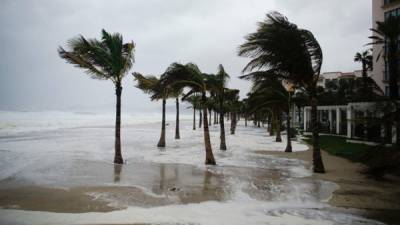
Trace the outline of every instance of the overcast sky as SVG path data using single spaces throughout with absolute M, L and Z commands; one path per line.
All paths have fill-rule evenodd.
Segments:
M 120 32 L 126 42 L 133 40 L 136 44 L 135 63 L 131 72 L 159 75 L 173 62 L 195 62 L 205 73 L 216 73 L 218 64 L 222 63 L 232 78 L 228 86 L 240 89 L 243 97 L 250 87 L 248 82 L 237 79 L 248 59 L 237 56 L 237 48 L 244 40 L 245 35 L 256 30 L 256 22 L 263 20 L 268 12 L 279 11 L 300 27 L 311 30 L 319 41 L 324 53 L 323 71 L 354 71 L 361 66 L 353 62 L 353 57 L 356 52 L 364 49 L 372 22 L 371 13 L 371 0 L 196 0 L 118 0 L 106 1 L 94 0 L 90 1 L 76 0 L 63 1 L 59 0 L 0 0 L 0 110 L 73 110 L 77 111 L 104 110 L 114 111 L 115 103 L 114 87 L 111 81 L 93 80 L 80 69 L 76 68 L 58 57 L 57 46 L 65 46 L 67 40 L 80 34 L 88 38 L 99 38 L 102 27 L 109 32 Z M 135 87 L 130 72 L 123 81 L 123 111 L 132 110 L 136 111 L 159 107 L 159 103 L 151 103 L 148 97 Z

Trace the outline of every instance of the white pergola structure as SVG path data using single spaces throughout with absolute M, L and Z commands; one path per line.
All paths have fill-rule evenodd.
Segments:
M 356 132 L 360 122 L 356 123 L 357 119 L 361 118 L 365 118 L 374 114 L 383 115 L 383 112 L 376 112 L 376 102 L 354 102 L 346 105 L 317 106 L 317 119 L 320 124 L 320 132 L 325 133 L 343 136 L 345 136 L 350 139 L 355 138 L 355 139 L 360 138 L 361 139 L 367 136 L 365 129 L 362 129 L 364 133 Z M 310 131 L 311 125 L 311 107 L 309 106 L 304 107 L 303 126 L 304 131 Z M 377 126 L 375 131 L 382 139 L 385 134 L 385 129 L 382 124 Z M 395 143 L 396 139 L 395 127 L 393 127 L 391 131 L 391 139 L 392 143 Z
M 343 135 L 343 131 L 341 130 L 341 126 L 343 122 L 347 122 L 346 120 L 351 118 L 351 114 L 350 112 L 348 113 L 349 117 L 348 118 L 347 116 L 345 121 L 341 121 L 343 120 L 342 113 L 344 112 L 348 112 L 348 106 L 346 105 L 334 105 L 330 106 L 317 106 L 318 114 L 318 122 L 322 122 L 321 114 L 326 111 L 328 115 L 329 130 L 329 134 L 330 133 L 338 135 Z M 308 132 L 311 127 L 311 107 L 307 105 L 304 109 L 304 114 L 303 121 L 304 125 L 304 130 Z

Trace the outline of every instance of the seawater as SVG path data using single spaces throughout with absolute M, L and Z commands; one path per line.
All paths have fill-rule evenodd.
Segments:
M 234 225 L 251 224 L 339 224 L 380 224 L 377 222 L 336 210 L 327 203 L 333 191 L 337 188 L 335 184 L 310 178 L 312 172 L 302 161 L 258 154 L 256 150 L 284 151 L 285 145 L 285 136 L 282 143 L 274 143 L 274 137 L 268 136 L 265 129 L 253 127 L 250 123 L 246 128 L 240 120 L 235 136 L 228 133 L 229 122 L 226 122 L 227 151 L 223 152 L 219 150 L 219 125 L 210 126 L 210 133 L 217 166 L 204 166 L 205 158 L 202 129 L 192 130 L 191 115 L 181 116 L 181 140 L 174 140 L 175 128 L 174 115 L 167 115 L 167 147 L 162 149 L 156 147 L 160 132 L 160 114 L 146 115 L 123 115 L 122 138 L 122 153 L 126 163 L 117 173 L 112 163 L 114 152 L 114 115 L 109 113 L 37 112 L 0 112 L 0 182 L 3 188 L 23 187 L 29 185 L 59 188 L 69 188 L 83 186 L 137 187 L 146 195 L 165 199 L 165 204 L 143 206 L 133 199 L 127 200 L 127 196 L 121 196 L 114 193 L 86 193 L 94 198 L 99 198 L 124 209 L 105 213 L 94 212 L 82 213 L 59 213 L 10 209 L 0 209 L 0 224 L 100 224 L 123 223 L 166 224 L 200 224 L 209 225 L 230 224 Z M 307 146 L 294 140 L 293 145 L 294 152 L 307 150 Z

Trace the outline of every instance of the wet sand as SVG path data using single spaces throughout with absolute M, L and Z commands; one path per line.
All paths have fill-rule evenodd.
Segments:
M 168 136 L 168 147 L 164 149 L 155 149 L 154 142 L 158 137 L 159 127 L 157 123 L 131 127 L 125 129 L 124 158 L 127 163 L 119 167 L 109 162 L 113 152 L 112 127 L 62 129 L 52 132 L 39 132 L 22 139 L 6 138 L 0 142 L 1 154 L 0 209 L 0 224 L 20 225 L 25 224 L 172 224 L 205 224 L 209 225 L 230 224 L 234 225 L 251 224 L 266 224 L 307 225 L 336 224 L 375 225 L 380 223 L 366 219 L 362 211 L 347 211 L 343 208 L 330 206 L 327 202 L 337 187 L 333 182 L 314 177 L 309 169 L 310 164 L 300 160 L 283 158 L 284 154 L 263 152 L 253 153 L 258 149 L 282 151 L 284 144 L 275 143 L 274 138 L 265 135 L 265 130 L 251 127 L 238 126 L 238 135 L 230 135 L 226 137 L 230 146 L 227 152 L 218 151 L 219 132 L 217 126 L 210 127 L 218 166 L 204 166 L 204 148 L 201 130 L 192 131 L 190 120 L 184 127 L 186 137 L 179 141 L 173 140 L 173 136 Z M 294 150 L 304 150 L 308 147 L 300 143 L 294 143 Z M 307 151 L 303 156 L 312 154 Z
M 86 171 L 101 171 L 105 169 L 114 167 L 114 173 L 109 175 L 108 180 L 114 180 L 106 186 L 103 185 L 99 186 L 94 183 L 83 186 L 75 184 L 71 187 L 66 186 L 62 187 L 58 186 L 43 186 L 33 185 L 28 182 L 11 179 L 7 179 L 0 182 L 0 208 L 9 209 L 18 209 L 36 211 L 42 211 L 62 213 L 109 212 L 124 209 L 130 206 L 147 207 L 153 207 L 174 204 L 181 204 L 198 203 L 211 200 L 219 201 L 223 201 L 228 198 L 230 193 L 229 186 L 224 183 L 224 177 L 206 170 L 205 171 L 193 166 L 188 165 L 168 164 L 139 163 L 134 165 L 112 165 L 104 163 L 92 163 L 81 160 L 78 164 L 86 164 Z M 126 185 L 120 180 L 124 181 L 124 179 L 134 180 L 139 186 Z M 139 174 L 143 174 L 143 176 L 128 177 L 130 171 L 134 171 Z M 82 166 L 74 165 L 78 168 Z
M 370 218 L 372 218 L 392 224 L 400 224 L 400 179 L 395 177 L 389 180 L 379 181 L 373 180 L 362 173 L 365 168 L 364 164 L 355 163 L 343 158 L 332 155 L 322 150 L 322 156 L 326 170 L 326 174 L 313 174 L 312 177 L 316 179 L 320 179 L 333 182 L 340 188 L 333 192 L 333 195 L 329 202 L 331 205 L 348 209 L 362 209 L 361 213 Z M 293 159 L 299 159 L 305 161 L 308 167 L 312 167 L 312 153 L 310 149 L 306 151 L 289 153 L 266 151 L 255 151 L 258 153 Z

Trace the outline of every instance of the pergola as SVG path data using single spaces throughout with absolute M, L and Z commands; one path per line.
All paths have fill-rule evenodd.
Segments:
M 395 143 L 396 138 L 395 127 L 389 128 L 389 132 L 382 124 L 368 124 L 364 118 L 371 117 L 382 116 L 383 112 L 376 110 L 376 102 L 353 102 L 346 105 L 317 106 L 317 115 L 321 133 L 324 133 L 336 135 L 345 136 L 350 139 L 360 139 L 368 141 L 378 142 L 388 134 L 392 143 Z M 303 126 L 304 131 L 309 132 L 311 127 L 311 107 L 309 106 L 304 107 Z

